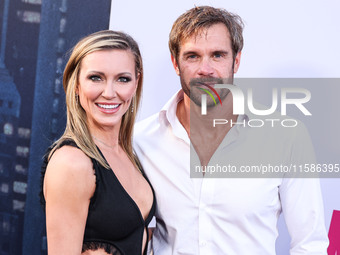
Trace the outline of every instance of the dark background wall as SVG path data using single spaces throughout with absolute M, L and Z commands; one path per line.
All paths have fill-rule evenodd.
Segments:
M 66 120 L 64 94 L 62 83 L 62 74 L 67 58 L 67 52 L 80 38 L 90 33 L 104 29 L 108 29 L 110 16 L 111 0 L 15 0 L 2 0 L 0 4 L 0 142 L 0 255 L 35 254 L 47 254 L 45 226 L 45 217 L 39 202 L 40 180 L 40 171 L 44 152 L 51 143 L 60 136 L 64 129 Z

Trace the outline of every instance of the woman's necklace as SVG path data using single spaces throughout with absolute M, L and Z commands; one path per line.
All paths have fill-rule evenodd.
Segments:
M 101 140 L 96 137 L 92 135 L 93 138 L 104 145 L 112 149 L 113 149 L 117 146 L 116 145 L 112 146 L 107 144 Z

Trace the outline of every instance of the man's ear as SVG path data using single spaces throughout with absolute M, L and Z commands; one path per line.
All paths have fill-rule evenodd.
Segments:
M 171 53 L 171 59 L 172 63 L 177 75 L 180 75 L 180 72 L 178 64 L 176 59 Z
M 240 65 L 241 56 L 241 52 L 237 53 L 237 54 L 234 61 L 234 73 L 237 73 L 238 70 Z

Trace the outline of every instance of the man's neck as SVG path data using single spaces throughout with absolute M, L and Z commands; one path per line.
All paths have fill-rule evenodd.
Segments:
M 189 97 L 185 93 L 183 100 L 179 101 L 177 105 L 176 114 L 177 118 L 184 128 L 189 136 L 190 138 L 190 119 L 195 121 L 196 120 L 200 122 L 200 127 L 203 129 L 207 129 L 211 131 L 211 124 L 213 120 L 213 116 L 223 116 L 223 118 L 229 120 L 233 120 L 233 122 L 236 122 L 238 116 L 233 114 L 232 110 L 233 108 L 232 97 L 230 93 L 229 97 L 223 103 L 223 108 L 216 107 L 212 110 L 205 116 L 201 115 L 201 111 L 199 106 L 195 106 L 195 109 L 191 109 L 190 106 L 191 102 Z M 224 130 L 226 129 L 224 126 L 214 128 L 215 132 L 220 132 L 220 128 Z
M 223 103 L 223 109 L 218 106 L 211 108 L 207 115 L 202 115 L 200 107 L 193 104 L 190 108 L 190 98 L 184 94 L 184 99 L 177 104 L 176 116 L 186 131 L 194 148 L 200 159 L 202 166 L 206 166 L 209 163 L 210 159 L 218 147 L 231 128 L 230 125 L 220 125 L 213 128 L 213 123 L 214 117 L 221 116 L 231 124 L 231 121 L 236 122 L 238 116 L 232 114 L 232 95 L 230 94 Z

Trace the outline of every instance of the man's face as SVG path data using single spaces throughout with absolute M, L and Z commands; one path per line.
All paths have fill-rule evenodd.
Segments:
M 198 105 L 200 105 L 202 91 L 196 87 L 208 89 L 208 86 L 212 86 L 215 84 L 228 84 L 232 83 L 234 73 L 236 73 L 238 69 L 240 61 L 240 53 L 237 54 L 234 61 L 233 56 L 231 42 L 229 31 L 225 25 L 221 23 L 217 23 L 184 41 L 180 47 L 180 50 L 177 61 L 172 55 L 172 61 L 176 72 L 180 77 L 182 88 L 185 94 L 190 98 Z M 227 95 L 227 91 L 219 95 L 223 99 Z

